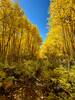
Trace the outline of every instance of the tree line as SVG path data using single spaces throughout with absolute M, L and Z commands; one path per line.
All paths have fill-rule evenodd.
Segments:
M 23 11 L 19 6 L 17 2 L 16 3 L 12 2 L 10 1 L 12 0 L 1 0 L 0 3 L 0 30 L 1 30 L 0 33 L 0 52 L 1 60 L 4 62 L 12 62 L 21 60 L 23 58 L 31 58 L 33 55 L 33 58 L 36 58 L 42 41 L 42 38 L 41 37 L 38 29 L 37 26 L 32 24 L 25 15 Z

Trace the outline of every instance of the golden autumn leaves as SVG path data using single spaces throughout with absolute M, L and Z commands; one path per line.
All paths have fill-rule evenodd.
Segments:
M 36 58 L 38 51 L 40 47 L 42 41 L 41 37 L 39 33 L 39 31 L 36 26 L 31 23 L 24 14 L 24 13 L 17 3 L 14 3 L 10 0 L 1 0 L 0 3 L 0 30 L 1 30 L 0 33 L 0 47 L 1 45 L 0 50 L 1 60 L 4 62 L 13 61 L 17 61 L 23 59 L 21 58 L 26 58 L 28 59 L 32 57 L 34 58 L 34 57 Z
M 74 4 L 73 0 L 51 0 L 51 3 L 49 9 L 50 16 L 49 20 L 49 24 L 50 26 L 48 36 L 46 40 L 45 45 L 43 46 L 45 49 L 44 51 L 47 55 L 48 53 L 48 57 L 51 53 L 56 53 L 56 55 L 58 55 L 60 57 L 59 55 L 63 55 L 61 56 L 64 57 L 66 59 L 70 60 L 74 60 L 75 56 L 74 57 L 75 53 L 75 5 L 74 7 L 75 3 Z

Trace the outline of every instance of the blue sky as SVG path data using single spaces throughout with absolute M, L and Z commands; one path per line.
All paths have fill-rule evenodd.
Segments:
M 48 16 L 48 12 L 49 4 L 50 0 L 19 0 L 20 7 L 22 8 L 29 19 L 32 23 L 37 25 L 39 29 L 41 35 L 44 41 L 46 38 L 48 30 L 47 27 L 48 20 L 47 19 L 49 15 Z

